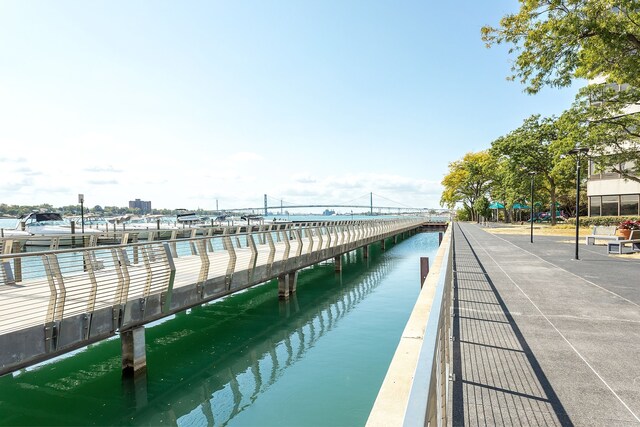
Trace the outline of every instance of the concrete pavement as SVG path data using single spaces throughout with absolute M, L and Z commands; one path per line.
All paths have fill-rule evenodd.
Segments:
M 587 246 L 580 240 L 580 260 L 574 260 L 575 246 L 571 237 L 535 236 L 531 244 L 528 235 L 492 235 L 476 224 L 456 223 L 454 227 L 454 316 L 453 369 L 455 375 L 451 418 L 453 425 L 640 426 L 640 261 L 606 254 L 606 246 Z

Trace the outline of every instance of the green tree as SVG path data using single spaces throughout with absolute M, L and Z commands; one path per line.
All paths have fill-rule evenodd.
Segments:
M 461 203 L 465 209 L 469 211 L 472 220 L 478 220 L 478 216 L 474 206 L 474 202 L 481 197 L 486 196 L 490 190 L 496 166 L 495 160 L 487 150 L 475 153 L 473 152 L 468 153 L 460 160 L 449 163 L 449 172 L 443 179 L 442 184 L 444 188 L 440 202 L 442 206 L 446 206 L 450 209 L 454 208 L 456 204 Z
M 614 172 L 620 174 L 623 178 L 640 182 L 640 115 L 637 106 L 640 99 L 640 91 L 627 85 L 591 85 L 582 89 L 572 107 L 566 114 L 573 123 L 582 123 L 580 139 L 584 145 L 590 148 L 592 158 L 597 170 Z
M 520 181 L 511 196 L 515 196 L 523 191 L 530 182 L 528 172 L 535 172 L 538 184 L 549 194 L 550 206 L 555 206 L 559 189 L 565 189 L 571 181 L 570 166 L 570 160 L 566 158 L 566 153 L 576 145 L 574 139 L 576 130 L 571 121 L 564 117 L 560 119 L 554 118 L 542 118 L 538 115 L 533 115 L 526 119 L 520 127 L 507 135 L 499 138 L 492 143 L 491 151 L 493 155 L 506 163 L 506 168 L 510 170 L 510 178 L 519 177 Z M 556 224 L 556 210 L 551 208 L 552 224 Z
M 529 93 L 537 93 L 544 85 L 562 87 L 570 85 L 575 78 L 593 79 L 605 75 L 610 82 L 623 82 L 640 88 L 640 58 L 637 53 L 640 48 L 640 9 L 636 0 L 525 0 L 520 0 L 519 12 L 505 15 L 500 21 L 500 27 L 484 26 L 481 31 L 482 38 L 488 46 L 505 43 L 510 45 L 509 52 L 517 55 L 512 67 L 511 79 L 520 79 Z
M 510 223 L 513 219 L 512 207 L 514 203 L 519 203 L 524 204 L 528 198 L 529 181 L 523 178 L 522 170 L 515 170 L 511 168 L 507 159 L 503 157 L 496 160 L 497 166 L 490 192 L 491 200 L 502 202 L 505 206 L 505 221 Z
M 474 201 L 473 207 L 478 216 L 478 221 L 480 216 L 481 217 L 487 218 L 491 216 L 491 210 L 489 209 L 490 203 L 486 196 L 482 196 Z

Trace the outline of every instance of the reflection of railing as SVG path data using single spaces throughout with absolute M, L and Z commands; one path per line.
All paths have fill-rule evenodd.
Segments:
M 306 352 L 337 325 L 341 320 L 376 289 L 387 273 L 393 270 L 393 258 L 391 260 L 378 264 L 354 285 L 337 291 L 319 306 L 299 316 L 296 297 L 283 306 L 283 310 L 290 310 L 291 314 L 285 324 L 286 331 L 281 335 L 275 335 L 267 331 L 266 338 L 261 341 L 244 343 L 238 351 L 248 351 L 252 357 L 236 357 L 233 351 L 228 357 L 231 363 L 223 369 L 216 369 L 216 375 L 196 374 L 193 379 L 184 379 L 190 383 L 191 387 L 173 391 L 169 394 L 174 395 L 167 421 L 177 419 L 177 425 L 224 425 L 249 406 L 282 375 L 284 371 L 303 358 Z M 158 405 L 152 405 L 154 418 L 156 422 L 164 416 L 158 412 Z M 166 382 L 179 384 L 178 380 Z M 251 347 L 246 349 L 247 344 Z
M 290 224 L 283 228 L 258 232 L 232 234 L 230 229 L 225 230 L 226 234 L 178 240 L 15 254 L 0 255 L 0 374 L 108 337 L 114 334 L 253 285 L 340 255 L 360 247 L 416 228 L 422 221 L 416 217 L 384 221 L 350 221 L 331 223 Z
M 417 426 L 436 426 L 447 425 L 447 399 L 449 392 L 451 317 L 451 307 L 453 268 L 452 228 L 449 227 L 430 272 L 425 281 L 421 292 L 407 325 L 367 422 L 368 427 L 392 425 Z

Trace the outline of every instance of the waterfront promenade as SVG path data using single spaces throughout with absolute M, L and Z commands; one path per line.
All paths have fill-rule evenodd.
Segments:
M 456 223 L 454 236 L 453 367 L 452 397 L 450 419 L 452 425 L 628 426 L 640 424 L 640 260 L 607 254 L 606 246 L 587 246 L 580 240 L 580 261 L 574 260 L 574 239 L 564 236 L 535 236 L 533 245 L 528 235 L 492 234 L 477 224 Z

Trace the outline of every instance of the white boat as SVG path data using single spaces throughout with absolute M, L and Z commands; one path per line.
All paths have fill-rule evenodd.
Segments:
M 68 221 L 64 220 L 61 214 L 53 212 L 34 212 L 21 216 L 18 220 L 16 231 L 24 231 L 33 237 L 26 241 L 27 246 L 50 246 L 52 243 L 52 238 L 57 238 L 59 246 L 68 246 L 74 244 L 80 244 L 82 241 L 81 226 L 75 228 L 74 232 L 78 236 L 72 236 L 72 229 L 71 225 Z M 100 235 L 103 231 L 85 228 L 84 235 Z
M 25 231 L 14 229 L 9 229 L 1 228 L 0 231 L 0 238 L 5 238 L 26 237 L 31 235 L 31 234 Z
M 138 235 L 138 239 L 144 240 L 149 238 L 149 231 L 156 231 L 155 238 L 160 239 L 167 239 L 171 237 L 173 231 L 178 229 L 178 227 L 167 223 L 161 220 L 162 216 L 143 216 L 141 217 L 133 217 L 121 224 L 119 228 L 123 231 L 129 231 L 134 232 Z
M 194 212 L 184 209 L 176 209 L 176 220 L 177 224 L 185 224 L 190 226 L 198 224 L 203 224 L 206 219 L 208 218 L 200 216 Z

